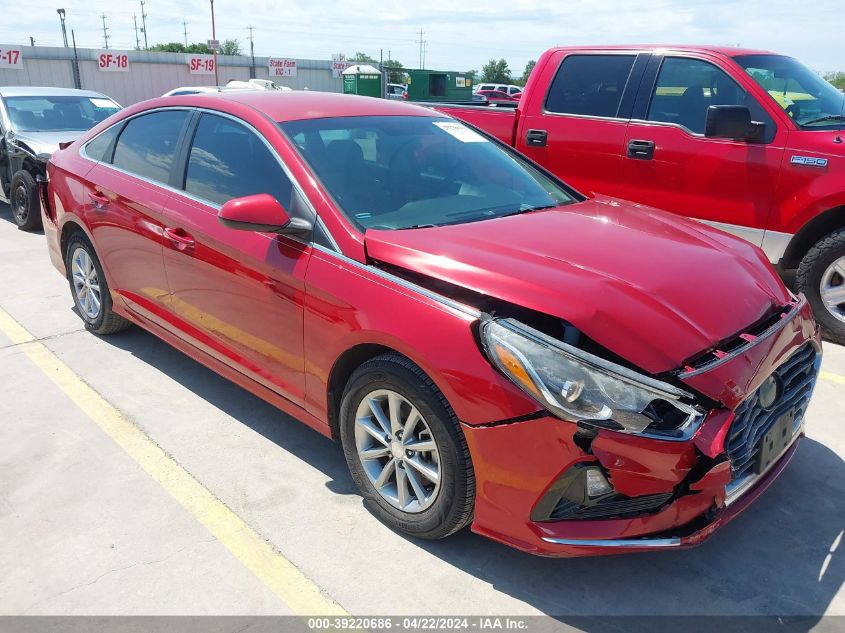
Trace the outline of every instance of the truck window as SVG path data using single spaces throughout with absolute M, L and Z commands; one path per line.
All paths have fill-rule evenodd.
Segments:
M 704 134 L 707 109 L 712 105 L 750 105 L 745 91 L 724 72 L 712 64 L 698 59 L 667 57 L 662 64 L 651 99 L 647 120 L 677 124 L 696 134 Z M 752 108 L 753 115 L 758 113 Z
M 554 113 L 584 115 L 603 117 L 616 117 L 626 84 L 635 60 L 635 55 L 570 55 L 564 59 L 551 85 L 545 106 L 546 110 Z

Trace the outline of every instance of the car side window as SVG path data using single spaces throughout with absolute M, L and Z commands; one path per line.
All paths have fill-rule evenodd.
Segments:
M 183 110 L 168 110 L 147 114 L 131 119 L 123 129 L 116 143 L 112 162 L 114 166 L 125 170 L 133 174 L 158 182 L 168 184 L 171 170 L 177 149 L 177 145 L 182 128 L 188 116 L 188 112 Z
M 673 123 L 681 126 L 696 134 L 704 134 L 707 111 L 710 105 L 748 105 L 748 94 L 736 82 L 723 71 L 709 62 L 690 58 L 667 57 L 663 62 L 651 98 L 647 120 L 658 122 Z
M 223 204 L 231 199 L 265 192 L 275 197 L 285 209 L 290 209 L 292 185 L 274 155 L 261 139 L 244 125 L 217 115 L 203 114 L 196 129 L 188 160 L 184 189 L 190 194 L 217 204 Z
M 92 160 L 104 162 L 111 162 L 112 155 L 113 142 L 119 131 L 121 125 L 117 124 L 107 129 L 85 145 L 85 154 Z
M 613 118 L 617 116 L 624 91 L 635 60 L 635 55 L 570 55 L 565 58 L 552 82 L 545 105 L 546 110 L 554 113 L 584 115 Z

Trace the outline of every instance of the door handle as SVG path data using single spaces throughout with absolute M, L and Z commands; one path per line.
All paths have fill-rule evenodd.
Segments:
M 635 159 L 646 160 L 650 160 L 654 158 L 655 145 L 654 141 L 642 140 L 629 140 L 627 147 L 627 157 Z
M 106 196 L 92 192 L 88 192 L 88 196 L 91 202 L 93 208 L 97 210 L 104 210 L 108 208 L 110 201 Z
M 545 147 L 547 144 L 547 130 L 529 129 L 526 134 L 526 145 L 533 147 Z
M 181 228 L 174 228 L 166 227 L 164 231 L 165 236 L 173 243 L 177 250 L 182 251 L 188 249 L 193 249 L 195 245 L 195 240 Z

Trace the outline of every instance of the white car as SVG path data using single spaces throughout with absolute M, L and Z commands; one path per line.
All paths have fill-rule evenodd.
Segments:
M 523 91 L 524 87 L 514 85 L 510 85 L 489 83 L 480 83 L 474 87 L 473 92 L 476 93 L 481 90 L 493 90 L 503 92 L 509 95 L 512 95 Z

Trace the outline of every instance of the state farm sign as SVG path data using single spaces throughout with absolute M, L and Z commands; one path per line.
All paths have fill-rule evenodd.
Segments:
M 276 77 L 293 77 L 297 76 L 297 62 L 293 59 L 282 59 L 270 58 L 268 64 L 269 74 L 271 78 Z

